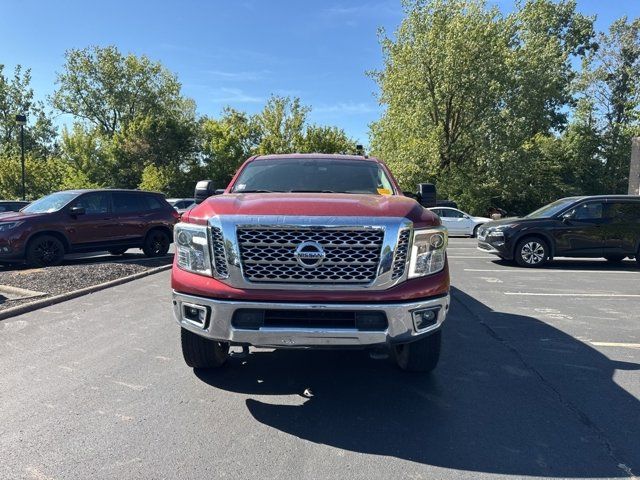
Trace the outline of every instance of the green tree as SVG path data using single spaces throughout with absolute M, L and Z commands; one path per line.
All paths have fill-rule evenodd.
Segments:
M 295 150 L 301 153 L 354 153 L 356 149 L 356 142 L 352 139 L 348 137 L 344 130 L 334 126 L 320 126 L 311 124 L 307 126 L 301 139 Z
M 195 172 L 204 173 L 221 187 L 226 186 L 240 165 L 250 156 L 256 153 L 260 138 L 260 133 L 258 125 L 250 115 L 230 108 L 225 108 L 220 119 L 202 118 L 201 123 L 201 148 L 203 159 L 203 169 L 191 168 Z
M 260 141 L 256 152 L 260 154 L 274 154 L 295 152 L 297 146 L 303 142 L 304 129 L 310 108 L 302 105 L 299 98 L 272 96 L 267 102 L 262 111 L 254 117 L 260 134 Z
M 57 190 L 61 189 L 67 169 L 66 165 L 57 158 L 45 159 L 31 152 L 25 156 L 26 174 L 26 188 L 27 198 L 33 200 Z M 20 198 L 21 192 L 21 161 L 19 156 L 0 153 L 0 198 L 6 199 Z
M 599 178 L 599 185 L 590 187 L 587 193 L 625 193 L 627 188 L 631 145 L 631 136 L 640 135 L 640 18 L 629 21 L 626 16 L 612 23 L 607 33 L 600 33 L 598 37 L 599 48 L 592 51 L 585 60 L 581 76 L 578 83 L 581 93 L 579 104 L 581 111 L 575 122 L 577 127 L 588 127 L 591 134 L 587 138 L 588 145 L 593 145 L 593 132 L 598 135 L 600 142 L 597 154 L 591 153 L 591 161 L 596 157 L 602 167 L 594 172 Z M 585 147 L 581 142 L 574 146 L 583 150 Z
M 58 88 L 52 96 L 53 106 L 62 112 L 70 114 L 99 128 L 102 134 L 112 137 L 136 118 L 141 117 L 175 116 L 193 119 L 195 115 L 195 104 L 181 95 L 181 86 L 176 76 L 165 68 L 161 63 L 152 61 L 147 56 L 124 55 L 114 46 L 67 50 L 65 57 L 66 61 L 63 71 L 57 75 Z
M 25 150 L 41 156 L 53 155 L 55 148 L 56 132 L 51 119 L 42 102 L 35 100 L 34 92 L 31 86 L 31 73 L 29 69 L 24 70 L 20 65 L 16 66 L 12 77 L 10 78 L 4 74 L 4 65 L 0 64 L 0 152 L 19 154 L 20 150 L 20 127 L 16 123 L 15 118 L 16 114 L 23 114 L 27 116 L 28 123 L 25 127 Z
M 478 0 L 412 0 L 404 2 L 406 16 L 393 39 L 381 35 L 384 70 L 372 74 L 380 86 L 380 102 L 387 107 L 383 117 L 371 126 L 372 151 L 389 162 L 405 188 L 412 188 L 420 181 L 436 181 L 442 194 L 457 200 L 466 208 L 480 212 L 493 203 L 511 209 L 527 209 L 537 205 L 540 195 L 532 196 L 528 205 L 515 195 L 525 184 L 532 191 L 540 178 L 549 178 L 562 170 L 553 158 L 533 163 L 532 151 L 538 151 L 545 137 L 563 128 L 567 106 L 571 103 L 572 59 L 591 49 L 592 19 L 576 13 L 574 1 L 531 0 L 521 4 L 513 14 L 506 15 Z M 546 197 L 552 197 L 554 189 L 549 188 Z
M 63 127 L 61 139 L 61 157 L 67 164 L 69 168 L 66 185 L 70 188 L 87 188 L 106 187 L 112 185 L 113 178 L 112 174 L 116 169 L 116 165 L 109 153 L 110 140 L 106 138 L 95 128 L 89 128 L 79 123 L 75 123 L 71 129 Z

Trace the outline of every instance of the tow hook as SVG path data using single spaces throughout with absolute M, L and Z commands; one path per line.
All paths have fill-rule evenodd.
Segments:
M 249 354 L 249 347 L 245 345 L 241 346 L 240 345 L 241 351 L 233 350 L 229 351 L 229 355 L 233 358 L 237 358 L 241 359 L 246 358 Z

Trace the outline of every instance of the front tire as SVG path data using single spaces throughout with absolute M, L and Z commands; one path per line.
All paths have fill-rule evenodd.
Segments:
M 481 226 L 482 225 L 476 225 L 473 230 L 471 236 L 471 238 L 477 238 L 477 234 L 478 230 Z
M 229 344 L 207 339 L 202 337 L 183 328 L 181 330 L 181 343 L 183 356 L 186 363 L 189 367 L 208 369 L 221 367 L 228 359 Z
M 527 237 L 520 241 L 517 245 L 515 253 L 515 259 L 518 265 L 525 267 L 540 267 L 548 261 L 549 255 L 549 247 L 545 241 L 537 237 Z
M 406 371 L 427 373 L 433 371 L 436 367 L 439 361 L 441 346 L 441 331 L 437 331 L 429 336 L 411 343 L 396 345 L 392 347 L 393 358 L 400 369 Z
M 170 247 L 171 239 L 169 234 L 163 230 L 156 229 L 150 231 L 146 237 L 143 246 L 143 252 L 148 257 L 157 257 L 166 255 Z
M 36 267 L 40 267 L 55 266 L 60 264 L 64 258 L 65 252 L 64 245 L 59 239 L 54 236 L 48 235 L 41 235 L 30 241 L 26 250 L 26 260 L 27 264 Z

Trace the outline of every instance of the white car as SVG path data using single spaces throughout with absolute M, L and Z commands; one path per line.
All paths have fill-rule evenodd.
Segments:
M 170 198 L 165 200 L 176 210 L 181 214 L 185 212 L 194 206 L 195 206 L 195 199 L 191 198 Z
M 439 216 L 442 222 L 442 225 L 446 227 L 450 235 L 463 235 L 475 237 L 479 226 L 492 220 L 490 218 L 482 217 L 475 217 L 455 208 L 447 207 L 434 207 L 429 209 Z

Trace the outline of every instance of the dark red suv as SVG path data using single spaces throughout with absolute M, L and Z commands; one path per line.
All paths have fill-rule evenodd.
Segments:
M 160 256 L 166 254 L 172 242 L 172 230 L 179 216 L 160 193 L 131 190 L 110 190 L 77 190 L 57 192 L 39 199 L 18 212 L 0 213 L 0 262 L 6 262 L 26 260 L 29 264 L 36 266 L 46 266 L 59 264 L 67 253 L 99 251 L 108 251 L 115 255 L 123 254 L 128 248 L 142 248 L 146 256 Z

